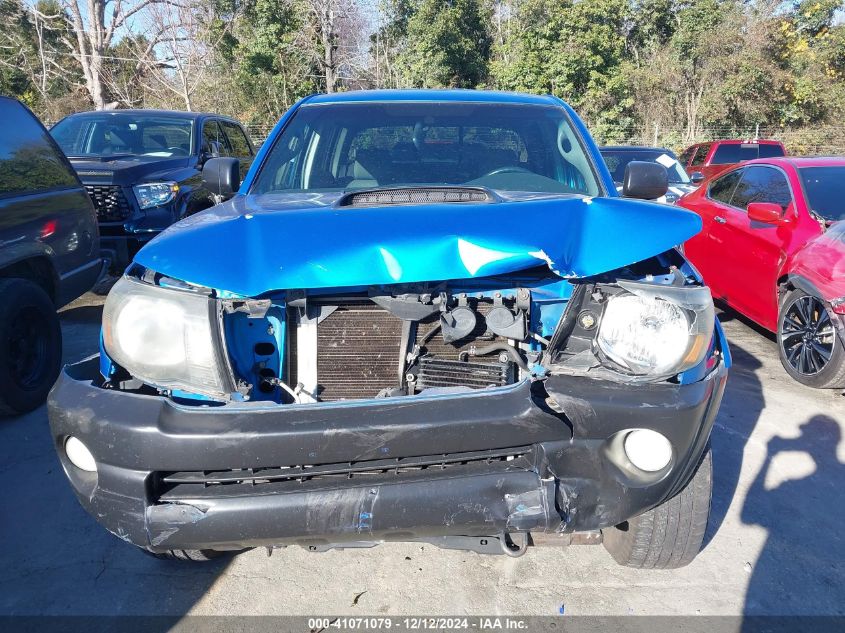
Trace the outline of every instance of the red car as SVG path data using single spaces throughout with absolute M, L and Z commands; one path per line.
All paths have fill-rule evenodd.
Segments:
M 685 253 L 701 272 L 714 296 L 777 335 L 781 360 L 787 372 L 800 382 L 813 387 L 828 388 L 845 386 L 845 158 L 777 158 L 751 161 L 734 167 L 710 179 L 695 191 L 681 198 L 678 204 L 698 213 L 703 219 L 703 230 L 684 245 Z
M 697 184 L 706 178 L 712 177 L 741 162 L 758 159 L 780 157 L 786 154 L 784 146 L 779 140 L 721 140 L 694 145 L 688 148 L 681 154 L 679 161 L 691 177 L 693 184 Z

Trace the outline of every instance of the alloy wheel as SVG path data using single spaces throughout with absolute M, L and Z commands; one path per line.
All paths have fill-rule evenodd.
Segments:
M 780 326 L 780 343 L 784 357 L 794 370 L 803 375 L 815 375 L 824 369 L 829 363 L 834 350 L 834 327 L 829 314 L 823 303 L 814 296 L 804 295 L 797 298 L 784 313 Z

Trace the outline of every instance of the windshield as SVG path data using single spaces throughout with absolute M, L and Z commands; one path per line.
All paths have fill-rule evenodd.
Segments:
M 601 150 L 602 155 L 615 182 L 621 185 L 624 179 L 625 167 L 632 161 L 642 161 L 659 163 L 667 169 L 668 179 L 669 184 L 690 184 L 690 180 L 686 172 L 672 153 L 660 151 Z
M 845 169 L 845 165 L 841 166 L 807 167 L 798 169 L 808 203 L 811 210 L 828 221 L 837 221 L 845 219 Z
M 194 127 L 193 120 L 166 116 L 109 112 L 71 116 L 61 121 L 51 129 L 51 134 L 68 157 L 106 157 L 120 155 L 130 155 L 163 157 L 190 156 L 193 143 Z
M 461 103 L 421 103 L 395 102 L 385 103 L 307 105 L 300 108 L 276 140 L 251 189 L 251 193 L 358 190 L 383 187 L 456 185 L 479 186 L 505 191 L 563 193 L 599 195 L 599 187 L 589 159 L 564 110 L 555 106 Z

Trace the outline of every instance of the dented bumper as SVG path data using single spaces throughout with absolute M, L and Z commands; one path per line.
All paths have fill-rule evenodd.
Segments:
M 156 552 L 171 549 L 228 549 L 296 543 L 313 546 L 347 542 L 434 539 L 446 536 L 491 536 L 509 532 L 573 532 L 595 530 L 614 525 L 647 510 L 678 492 L 692 475 L 705 447 L 723 391 L 728 368 L 721 363 L 703 380 L 690 384 L 621 385 L 596 379 L 560 376 L 493 389 L 450 395 L 288 406 L 238 403 L 219 406 L 182 405 L 168 398 L 108 390 L 97 386 L 97 357 L 66 367 L 48 399 L 51 430 L 63 466 L 82 505 L 110 531 L 128 541 Z M 667 471 L 646 478 L 631 471 L 615 451 L 621 433 L 638 428 L 654 429 L 669 438 L 674 457 Z M 67 437 L 77 436 L 97 459 L 97 473 L 81 471 L 70 463 L 63 448 Z

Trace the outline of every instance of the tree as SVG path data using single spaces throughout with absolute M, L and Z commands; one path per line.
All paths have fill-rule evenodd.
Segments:
M 314 48 L 307 22 L 308 8 L 301 0 L 254 0 L 246 5 L 232 5 L 224 10 L 214 38 L 218 43 L 215 47 L 219 77 L 211 101 L 218 99 L 226 105 L 215 109 L 238 114 L 240 118 L 252 122 L 275 122 L 298 99 L 319 89 L 318 79 L 322 72 L 314 59 Z
M 207 3 L 195 0 L 184 0 L 184 4 L 173 6 L 162 3 L 151 5 L 148 10 L 148 22 L 158 36 L 154 41 L 145 37 L 133 38 L 134 55 L 137 59 L 133 75 L 138 79 L 146 77 L 147 92 L 152 92 L 158 100 L 167 103 L 170 96 L 178 98 L 178 105 L 188 111 L 195 110 L 194 96 L 208 80 L 212 70 L 213 52 L 218 39 L 227 36 L 228 24 L 222 29 L 214 29 L 214 8 Z
M 61 38 L 66 34 L 64 17 L 56 0 L 41 0 L 31 5 L 25 5 L 19 0 L 0 0 L 0 18 L 6 27 L 0 32 L 0 88 L 4 93 L 16 96 L 33 107 L 49 113 L 51 118 L 64 114 L 60 104 L 71 91 L 78 76 L 78 66 L 66 57 Z
M 397 88 L 403 86 L 404 78 L 398 61 L 408 46 L 408 24 L 415 7 L 413 0 L 382 0 L 378 6 L 378 23 L 376 31 L 370 36 L 370 53 L 373 64 L 373 82 L 376 87 L 384 87 Z
M 621 72 L 625 51 L 624 23 L 627 5 L 624 0 L 523 0 L 516 5 L 509 27 L 510 36 L 497 46 L 493 70 L 493 84 L 502 89 L 555 94 L 572 104 L 599 132 L 601 136 L 616 135 L 625 124 L 630 102 Z
M 483 0 L 421 0 L 407 22 L 408 46 L 400 55 L 399 63 L 403 68 L 402 72 L 407 84 L 418 87 L 441 87 L 474 88 L 487 80 L 492 42 L 491 32 L 492 8 Z
M 106 59 L 117 38 L 131 33 L 134 20 L 142 16 L 152 7 L 156 5 L 182 6 L 177 0 L 83 0 L 70 0 L 60 0 L 61 5 L 67 14 L 70 32 L 63 40 L 81 67 L 87 91 L 95 108 L 102 109 L 117 104 L 109 103 L 104 78 Z M 149 46 L 154 47 L 160 42 L 163 35 L 162 31 L 154 31 L 148 35 Z

